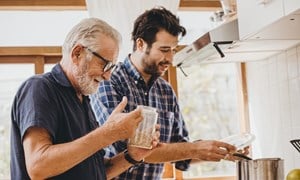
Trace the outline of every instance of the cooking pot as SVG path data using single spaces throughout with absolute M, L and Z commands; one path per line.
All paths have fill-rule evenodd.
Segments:
M 283 180 L 284 178 L 284 171 L 283 166 L 284 168 L 284 163 L 282 159 L 278 158 L 260 158 L 262 159 L 251 160 L 247 160 L 243 159 L 236 162 L 237 178 L 237 180 Z

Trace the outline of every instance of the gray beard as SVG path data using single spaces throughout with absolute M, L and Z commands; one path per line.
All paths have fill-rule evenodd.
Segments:
M 78 84 L 78 87 L 81 93 L 82 94 L 86 96 L 92 94 L 96 93 L 98 87 L 94 86 L 93 78 L 92 80 L 88 75 L 88 70 L 87 72 L 88 67 L 86 62 L 85 64 L 81 69 L 76 66 L 73 68 L 74 76 Z

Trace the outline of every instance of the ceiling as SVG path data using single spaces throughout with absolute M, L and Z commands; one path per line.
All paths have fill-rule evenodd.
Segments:
M 43 9 L 48 10 L 76 10 L 74 9 L 79 10 L 86 9 L 86 5 L 85 0 L 31 0 L 1 0 L 0 3 L 0 10 L 39 10 Z M 221 5 L 220 0 L 180 0 L 180 9 L 185 10 L 210 10 L 217 9 L 221 8 Z

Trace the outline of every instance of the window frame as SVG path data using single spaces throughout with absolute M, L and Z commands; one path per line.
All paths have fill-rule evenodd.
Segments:
M 237 76 L 238 96 L 239 117 L 240 119 L 240 131 L 243 132 L 250 132 L 249 115 L 248 103 L 247 90 L 247 84 L 246 67 L 246 63 L 242 62 L 238 63 L 236 63 L 238 73 L 237 71 L 238 78 Z M 165 174 L 164 174 L 163 178 L 174 178 L 177 180 L 182 180 L 183 178 L 183 173 L 175 168 L 174 165 L 167 163 L 164 170 Z M 176 67 L 170 67 L 168 71 L 164 76 L 164 80 L 165 79 L 170 83 L 174 90 L 177 96 L 178 96 L 177 74 L 177 72 Z M 234 180 L 237 178 L 234 176 L 222 176 L 220 177 L 202 177 L 188 178 L 188 180 Z

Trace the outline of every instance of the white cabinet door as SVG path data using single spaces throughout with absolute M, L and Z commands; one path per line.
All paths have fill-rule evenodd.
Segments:
M 268 25 L 277 20 L 284 15 L 284 12 L 283 1 L 281 0 L 237 0 L 237 10 L 239 27 L 239 31 L 240 39 L 246 39 L 253 35 Z M 267 2 L 265 4 L 261 3 L 263 2 Z M 293 0 L 296 1 L 300 1 L 300 0 Z M 292 1 L 290 0 L 285 0 L 288 1 Z
M 300 0 L 282 0 L 284 1 L 284 5 L 285 15 L 287 15 L 293 12 L 298 9 L 300 9 Z

